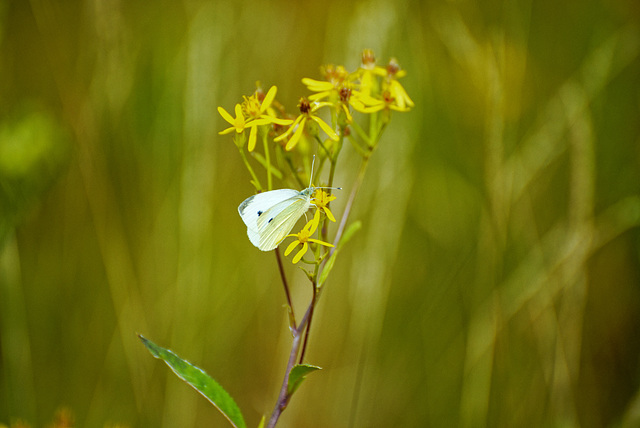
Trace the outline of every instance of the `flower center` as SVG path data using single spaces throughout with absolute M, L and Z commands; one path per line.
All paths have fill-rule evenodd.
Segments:
M 373 69 L 375 65 L 375 56 L 372 50 L 370 49 L 365 49 L 362 54 L 362 68 L 367 69 Z
M 302 243 L 307 242 L 310 236 L 310 234 L 308 230 L 304 229 L 297 234 L 298 241 Z
M 347 104 L 351 96 L 352 91 L 351 88 L 344 87 L 342 88 L 341 88 L 339 93 L 340 97 L 340 101 Z
M 306 98 L 301 98 L 298 105 L 299 108 L 301 113 L 304 114 L 309 114 L 311 109 L 311 106 L 309 102 Z
M 392 58 L 386 68 L 389 75 L 391 77 L 395 76 L 398 72 L 400 70 L 400 66 L 397 61 L 393 58 Z

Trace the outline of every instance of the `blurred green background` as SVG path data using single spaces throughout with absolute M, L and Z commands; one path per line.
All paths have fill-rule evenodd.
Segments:
M 70 407 L 80 428 L 119 423 L 132 427 L 183 427 L 228 426 L 219 413 L 146 351 L 135 335 L 139 332 L 204 368 L 232 393 L 251 427 L 273 410 L 290 345 L 283 293 L 273 255 L 258 252 L 248 241 L 236 206 L 253 191 L 230 137 L 216 134 L 226 126 L 215 110 L 219 105 L 230 111 L 241 96 L 252 93 L 256 80 L 279 87 L 278 97 L 291 111 L 305 91 L 301 77 L 319 78 L 319 65 L 335 62 L 355 70 L 363 48 L 373 49 L 381 63 L 394 56 L 409 74 L 401 81 L 417 105 L 409 114 L 395 114 L 370 168 L 352 217 L 365 223 L 337 262 L 314 321 L 307 361 L 325 369 L 310 376 L 280 420 L 283 427 L 565 426 L 640 426 L 640 4 L 635 0 L 591 1 L 320 1 L 19 1 L 0 1 L 0 424 L 21 418 L 37 428 L 48 424 L 57 408 Z M 336 182 L 348 190 L 358 165 L 357 156 L 345 145 Z M 308 298 L 308 287 L 299 275 L 292 288 L 300 313 Z

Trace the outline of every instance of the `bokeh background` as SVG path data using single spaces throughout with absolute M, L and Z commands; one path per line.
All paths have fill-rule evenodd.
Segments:
M 352 217 L 365 225 L 339 258 L 315 317 L 307 360 L 325 369 L 309 376 L 280 420 L 283 427 L 555 426 L 560 427 L 640 427 L 640 5 L 636 0 L 448 1 L 134 1 L 100 0 L 74 1 L 18 0 L 0 2 L 0 424 L 21 419 L 38 428 L 50 422 L 58 408 L 70 408 L 78 426 L 179 427 L 228 426 L 219 413 L 146 351 L 135 335 L 140 333 L 204 368 L 232 393 L 251 427 L 275 404 L 290 345 L 283 293 L 273 255 L 258 252 L 248 241 L 236 206 L 253 191 L 230 137 L 216 134 L 226 126 L 215 110 L 219 105 L 229 109 L 260 82 L 279 87 L 278 99 L 292 111 L 304 90 L 301 77 L 319 78 L 319 65 L 335 62 L 355 70 L 363 48 L 373 49 L 381 63 L 394 56 L 409 74 L 401 81 L 417 105 L 410 113 L 395 115 L 373 160 Z M 346 145 L 336 181 L 348 190 L 358 165 L 357 155 Z M 295 301 L 301 313 L 310 294 L 304 281 L 290 265 Z

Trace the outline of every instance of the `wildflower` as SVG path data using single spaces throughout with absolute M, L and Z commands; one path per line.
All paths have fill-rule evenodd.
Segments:
M 330 195 L 322 189 L 316 189 L 315 194 L 313 199 L 313 203 L 318 209 L 318 211 L 324 211 L 327 216 L 332 222 L 337 222 L 334 216 L 327 206 L 332 201 L 336 199 L 336 196 Z
M 391 59 L 388 66 L 384 71 L 384 78 L 382 88 L 381 99 L 376 98 L 362 94 L 358 99 L 361 102 L 352 104 L 356 110 L 363 113 L 371 113 L 383 110 L 393 110 L 403 112 L 409 111 L 415 104 L 408 95 L 406 91 L 397 79 L 406 75 L 405 71 L 400 69 L 400 67 L 395 59 Z
M 362 54 L 362 62 L 360 67 L 356 74 L 360 81 L 360 92 L 364 97 L 371 96 L 372 94 L 377 94 L 379 90 L 378 83 L 376 77 L 382 77 L 386 75 L 385 69 L 376 65 L 375 55 L 371 49 L 365 49 Z
M 349 104 L 357 111 L 363 113 L 369 113 L 381 110 L 386 106 L 384 101 L 365 94 L 359 93 L 355 96 L 351 97 Z
M 236 104 L 235 109 L 235 113 L 236 117 L 234 119 L 223 107 L 218 107 L 218 111 L 223 118 L 233 126 L 218 133 L 222 135 L 230 133 L 234 131 L 239 134 L 243 132 L 246 128 L 250 128 L 248 147 L 249 152 L 253 151 L 255 147 L 257 139 L 257 127 L 273 123 L 279 125 L 289 125 L 293 121 L 278 118 L 273 114 L 266 114 L 268 111 L 275 97 L 277 90 L 277 86 L 272 86 L 269 90 L 265 97 L 259 88 L 250 98 L 245 96 L 242 104 Z
M 321 107 L 331 105 L 331 103 L 325 102 L 314 102 L 312 106 L 306 98 L 301 98 L 298 106 L 301 113 L 295 120 L 288 130 L 281 135 L 275 138 L 274 141 L 278 142 L 283 140 L 293 134 L 285 146 L 285 150 L 290 151 L 296 146 L 300 139 L 305 128 L 306 122 L 310 119 L 317 123 L 324 132 L 334 141 L 338 141 L 339 137 L 338 136 L 329 125 L 320 118 L 314 115 Z
M 277 117 L 272 107 L 277 91 L 277 86 L 272 86 L 265 96 L 261 87 L 259 86 L 252 96 L 248 97 L 244 96 L 244 101 L 242 104 L 243 110 L 247 117 L 254 120 L 265 119 L 274 124 L 281 125 L 289 125 L 294 121 L 287 119 L 282 119 Z
M 386 78 L 383 84 L 383 88 L 389 92 L 390 97 L 394 99 L 397 107 L 402 111 L 406 111 L 415 105 L 408 95 L 406 91 L 397 79 L 406 75 L 405 71 L 400 69 L 400 67 L 396 59 L 392 57 L 386 69 Z
M 288 256 L 298 245 L 302 245 L 302 249 L 296 254 L 292 260 L 292 263 L 297 263 L 304 255 L 308 249 L 308 242 L 313 242 L 324 246 L 335 247 L 331 244 L 310 237 L 317 229 L 320 217 L 319 214 L 319 210 L 317 210 L 314 218 L 307 223 L 299 233 L 286 235 L 289 237 L 296 237 L 296 240 L 289 244 L 284 254 Z
M 332 101 L 331 98 L 336 98 L 335 96 L 347 83 L 348 85 L 349 74 L 343 66 L 329 65 L 323 68 L 322 73 L 326 79 L 325 81 L 321 81 L 308 78 L 303 78 L 302 83 L 306 85 L 309 90 L 316 93 L 310 96 L 308 100 L 315 101 L 328 98 Z
M 316 101 L 325 99 L 333 105 L 338 111 L 343 110 L 347 123 L 351 123 L 353 120 L 349 107 L 350 106 L 356 109 L 363 108 L 372 104 L 360 100 L 361 93 L 356 89 L 356 85 L 352 82 L 358 75 L 350 75 L 343 66 L 337 66 L 329 65 L 322 70 L 325 77 L 326 81 L 321 81 L 303 77 L 302 81 L 310 91 L 317 92 L 309 96 L 309 100 Z
M 396 98 L 395 99 L 387 89 L 381 95 L 383 100 L 378 100 L 370 97 L 361 99 L 365 101 L 369 104 L 367 104 L 364 102 L 361 104 L 357 104 L 353 107 L 358 111 L 362 113 L 370 113 L 377 112 L 383 110 L 393 110 L 402 112 L 406 112 L 410 110 L 410 107 L 404 106 L 402 107 L 397 104 L 399 104 Z
M 220 135 L 224 135 L 232 132 L 235 130 L 238 134 L 242 133 L 247 125 L 243 113 L 241 104 L 236 104 L 235 108 L 235 112 L 236 118 L 232 117 L 223 107 L 218 107 L 218 111 L 221 116 L 232 126 L 224 130 L 219 132 Z

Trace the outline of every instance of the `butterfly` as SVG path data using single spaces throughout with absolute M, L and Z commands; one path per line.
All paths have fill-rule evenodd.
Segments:
M 243 201 L 238 207 L 238 211 L 247 228 L 247 234 L 252 244 L 263 251 L 269 251 L 275 249 L 290 232 L 302 215 L 306 213 L 312 204 L 312 198 L 317 188 L 312 186 L 310 181 L 309 187 L 301 191 L 293 189 L 279 189 L 261 193 L 251 196 Z

